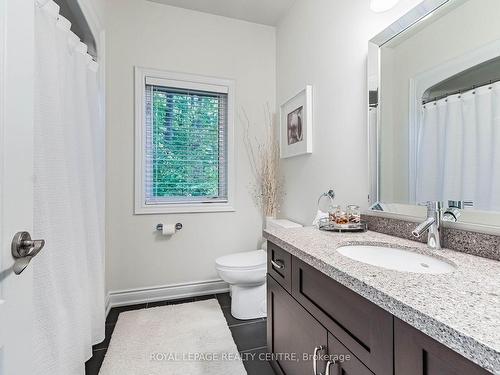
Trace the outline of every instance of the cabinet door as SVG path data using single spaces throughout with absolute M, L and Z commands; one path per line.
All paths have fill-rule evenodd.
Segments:
M 334 336 L 329 333 L 328 336 L 328 341 L 329 357 L 334 363 L 332 364 L 328 375 L 372 375 L 374 374 L 339 341 Z
M 330 332 L 336 337 L 358 358 L 374 373 L 384 375 L 393 375 L 393 316 L 373 303 L 297 258 L 292 257 L 292 296 Z
M 448 348 L 416 329 L 396 318 L 394 320 L 395 375 L 485 375 L 490 373 Z
M 321 347 L 325 348 L 317 353 L 325 357 L 327 345 L 327 331 L 282 288 L 273 278 L 268 275 L 268 317 L 267 321 L 268 335 L 268 348 L 273 354 L 272 366 L 279 374 L 296 375 L 313 374 L 314 361 L 313 356 L 316 348 Z M 325 365 L 324 358 L 320 358 L 317 362 L 317 374 L 324 373 Z

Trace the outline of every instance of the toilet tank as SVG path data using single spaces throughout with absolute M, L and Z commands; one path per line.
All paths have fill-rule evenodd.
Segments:
M 267 219 L 266 222 L 266 229 L 279 229 L 294 228 L 303 227 L 303 225 L 296 223 L 286 219 Z

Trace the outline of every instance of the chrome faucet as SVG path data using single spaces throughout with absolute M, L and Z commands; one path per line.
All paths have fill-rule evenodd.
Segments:
M 461 214 L 460 209 L 464 209 L 466 207 L 473 207 L 473 201 L 448 201 L 448 207 L 445 211 L 443 207 L 443 202 L 437 201 L 429 201 L 422 205 L 427 205 L 427 219 L 416 227 L 412 232 L 413 236 L 418 238 L 428 230 L 428 238 L 427 243 L 430 248 L 435 249 L 441 249 L 441 232 L 442 222 L 457 222 Z
M 441 239 L 440 235 L 441 229 L 441 223 L 443 206 L 442 202 L 426 202 L 427 210 L 427 219 L 416 227 L 412 232 L 413 236 L 417 237 L 417 238 L 427 231 L 428 231 L 428 238 L 427 243 L 430 248 L 435 249 L 441 249 Z

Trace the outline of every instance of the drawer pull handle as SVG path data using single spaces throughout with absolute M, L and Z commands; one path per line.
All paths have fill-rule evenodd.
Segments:
M 284 269 L 285 267 L 284 263 L 282 262 L 284 261 L 279 260 L 273 261 L 275 260 L 271 260 L 271 263 L 274 268 L 279 269 Z
M 317 358 L 318 352 L 326 349 L 326 347 L 322 345 L 315 347 L 313 357 L 313 373 L 314 375 L 318 375 L 317 372 Z
M 326 365 L 325 375 L 333 375 L 333 373 L 331 374 L 330 372 L 332 364 L 333 365 L 337 365 L 336 367 L 338 368 L 338 364 L 332 361 L 328 361 Z M 339 373 L 337 370 L 337 374 Z

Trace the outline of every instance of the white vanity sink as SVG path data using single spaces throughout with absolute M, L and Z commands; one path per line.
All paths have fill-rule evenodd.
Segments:
M 384 268 L 404 272 L 410 272 L 428 274 L 437 274 L 450 273 L 455 270 L 455 266 L 449 263 L 434 257 L 416 253 L 407 250 L 382 246 L 357 245 L 339 247 L 337 250 L 340 254 L 357 261 Z

